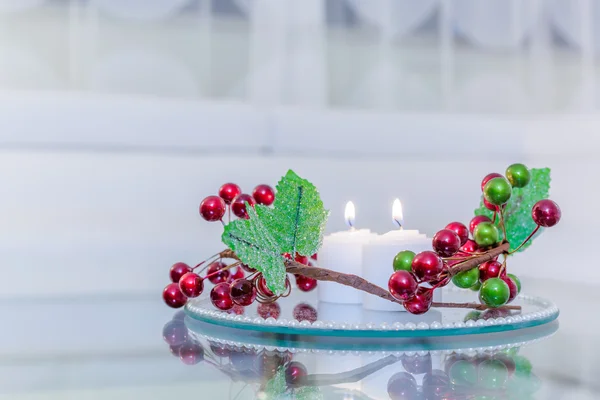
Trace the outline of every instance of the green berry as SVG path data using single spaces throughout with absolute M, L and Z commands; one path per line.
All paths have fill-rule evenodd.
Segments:
M 481 315 L 481 312 L 473 310 L 474 311 L 471 311 L 464 317 L 463 322 L 466 322 L 470 320 L 476 321 L 480 319 Z
M 494 224 L 490 222 L 480 222 L 475 228 L 473 233 L 474 239 L 478 246 L 482 248 L 490 247 L 494 245 L 499 241 L 500 235 L 498 228 Z
M 490 278 L 483 283 L 481 288 L 479 297 L 482 302 L 487 305 L 491 307 L 499 307 L 504 305 L 508 302 L 510 295 L 510 290 L 508 285 L 502 279 L 498 278 Z
M 499 389 L 504 387 L 509 379 L 508 370 L 505 364 L 499 360 L 487 360 L 479 364 L 479 383 L 482 387 L 490 389 Z
M 457 287 L 466 289 L 471 287 L 475 285 L 479 280 L 479 269 L 476 267 L 469 270 L 460 272 L 453 277 L 452 281 Z
M 520 293 L 521 291 L 521 282 L 517 276 L 513 274 L 507 274 L 508 277 L 514 281 L 517 287 L 517 293 Z
M 527 167 L 523 164 L 517 163 L 509 166 L 506 171 L 506 176 L 512 187 L 522 188 L 526 186 L 530 182 L 531 174 Z
M 405 250 L 398 253 L 394 258 L 393 263 L 393 267 L 394 271 L 404 270 L 411 271 L 412 262 L 415 256 L 414 252 L 409 250 Z
M 476 284 L 469 288 L 473 291 L 478 292 L 479 292 L 479 291 L 481 287 L 481 282 L 478 281 Z
M 512 189 L 511 185 L 507 179 L 503 177 L 496 177 L 487 182 L 484 187 L 483 192 L 485 199 L 489 202 L 494 205 L 500 206 L 506 203 L 510 198 L 512 193 Z
M 448 372 L 451 382 L 455 385 L 465 385 L 472 386 L 476 384 L 478 375 L 477 372 L 477 367 L 471 363 L 465 360 L 459 360 L 452 364 Z

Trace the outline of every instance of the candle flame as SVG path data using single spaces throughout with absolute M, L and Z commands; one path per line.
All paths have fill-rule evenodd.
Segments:
M 400 229 L 402 229 L 404 224 L 403 215 L 402 205 L 399 199 L 395 199 L 393 203 L 392 211 L 392 215 L 393 221 Z
M 352 201 L 348 201 L 345 208 L 345 219 L 347 224 L 350 228 L 354 228 L 355 218 L 355 207 Z

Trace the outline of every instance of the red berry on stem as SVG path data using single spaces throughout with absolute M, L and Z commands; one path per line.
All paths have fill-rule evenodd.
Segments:
M 404 302 L 403 305 L 407 311 L 413 314 L 417 315 L 422 314 L 426 312 L 431 308 L 433 296 L 433 289 L 423 287 L 419 287 L 414 297 Z
M 200 215 L 207 221 L 212 222 L 221 220 L 225 213 L 226 209 L 226 205 L 223 199 L 218 196 L 207 196 L 201 203 L 199 209 Z
M 298 383 L 301 379 L 307 375 L 307 370 L 305 366 L 298 362 L 294 361 L 289 364 L 285 370 L 285 374 L 286 382 L 290 384 Z
M 222 282 L 215 286 L 211 291 L 210 296 L 212 304 L 217 308 L 221 310 L 228 310 L 232 308 L 234 304 L 230 294 L 230 287 L 228 283 Z
M 300 303 L 294 307 L 293 312 L 294 320 L 295 318 L 298 322 L 307 321 L 312 323 L 316 321 L 318 316 L 318 313 L 316 309 L 310 305 L 305 303 Z
M 443 263 L 440 257 L 435 253 L 431 251 L 425 251 L 416 255 L 414 258 L 411 266 L 414 273 L 418 278 L 422 280 L 426 280 L 435 279 L 443 270 Z
M 502 268 L 502 264 L 496 261 L 488 261 L 483 263 L 479 266 L 480 276 L 480 281 L 482 283 L 491 278 L 496 278 L 500 276 L 500 272 Z M 502 276 L 506 276 L 506 270 L 504 270 Z
M 404 301 L 414 296 L 418 287 L 417 283 L 413 274 L 405 270 L 400 270 L 393 273 L 390 278 L 388 282 L 388 288 L 393 297 L 400 301 Z
M 230 274 L 229 279 L 228 277 L 228 282 L 232 282 L 236 280 L 241 279 L 245 277 L 244 271 L 241 265 L 240 266 L 236 268 L 235 273 Z
M 484 197 L 483 202 L 485 207 L 491 211 L 499 211 L 499 206 L 495 205 L 491 203 L 486 199 Z
M 204 359 L 204 352 L 203 347 L 196 343 L 186 343 L 179 348 L 179 356 L 182 362 L 187 365 L 193 365 L 197 364 Z
M 174 308 L 179 308 L 184 306 L 187 302 L 187 298 L 181 291 L 177 283 L 171 283 L 164 288 L 163 293 L 163 299 L 168 306 Z
M 519 292 L 516 283 L 509 276 L 505 275 L 504 275 L 500 278 L 508 285 L 510 292 L 508 303 L 512 302 L 515 299 Z
M 275 198 L 275 194 L 274 190 L 271 186 L 264 184 L 255 187 L 252 194 L 257 204 L 260 204 L 268 206 L 274 203 Z
M 247 272 L 250 273 L 256 272 L 256 269 L 252 268 L 245 264 L 241 264 L 240 267 Z
M 481 188 L 482 192 L 485 186 L 491 179 L 499 177 L 503 177 L 504 176 L 498 173 L 490 173 L 484 177 L 481 183 Z
M 253 207 L 255 205 L 255 201 L 253 197 L 247 194 L 239 194 L 233 201 L 231 205 L 231 210 L 238 218 L 247 219 L 250 218 L 246 209 L 246 203 Z
M 177 283 L 179 282 L 182 276 L 189 272 L 192 272 L 192 268 L 191 268 L 186 264 L 182 262 L 176 262 L 170 269 L 170 278 L 172 282 Z
M 238 279 L 231 283 L 230 288 L 231 298 L 235 304 L 242 306 L 248 306 L 253 303 L 256 297 L 256 290 L 253 284 L 249 280 L 243 279 Z
M 557 203 L 553 201 L 548 199 L 538 201 L 533 207 L 532 210 L 532 217 L 535 222 L 539 225 L 543 227 L 551 227 L 555 225 L 560 221 L 561 217 L 561 212 L 560 208 Z
M 203 289 L 203 279 L 198 275 L 192 272 L 188 272 L 183 276 L 179 282 L 179 287 L 182 293 L 189 298 L 193 298 L 198 296 L 202 293 Z
M 295 259 L 296 262 L 306 265 L 309 265 L 309 259 L 307 256 L 303 256 L 299 254 L 296 254 Z
M 317 284 L 317 280 L 312 278 L 301 275 L 297 275 L 296 278 L 296 282 L 298 289 L 304 292 L 308 292 L 316 288 Z
M 212 263 L 209 267 L 207 271 L 207 276 L 210 282 L 214 284 L 218 284 L 227 281 L 230 275 L 230 270 L 222 270 L 228 266 L 225 263 L 218 261 Z
M 262 275 L 262 273 L 258 279 L 257 287 L 258 293 L 266 297 L 270 297 L 274 296 L 274 294 L 268 287 L 265 279 Z
M 482 222 L 491 222 L 491 220 L 489 217 L 482 215 L 478 215 L 480 216 L 476 216 L 470 221 L 469 228 L 470 232 L 472 235 L 477 225 Z
M 469 239 L 459 250 L 462 252 L 471 254 L 472 253 L 476 252 L 478 250 L 478 246 L 476 242 L 473 240 Z
M 447 229 L 443 229 L 436 233 L 433 238 L 432 243 L 433 248 L 440 256 L 445 257 L 450 257 L 456 253 L 459 249 L 461 245 L 461 241 L 458 235 L 452 230 Z
M 453 222 L 449 224 L 444 228 L 455 232 L 458 236 L 460 239 L 460 245 L 463 246 L 467 241 L 469 237 L 469 231 L 467 227 L 463 224 L 459 222 Z
M 224 200 L 226 204 L 231 204 L 231 203 L 235 197 L 242 193 L 241 188 L 237 184 L 233 183 L 226 183 L 220 187 L 218 192 L 219 196 Z

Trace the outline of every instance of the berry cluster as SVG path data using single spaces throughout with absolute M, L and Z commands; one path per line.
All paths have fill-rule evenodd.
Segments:
M 211 289 L 210 298 L 213 305 L 217 308 L 225 311 L 232 310 L 236 307 L 245 307 L 250 305 L 256 300 L 262 303 L 269 303 L 290 294 L 291 286 L 288 277 L 286 283 L 287 292 L 281 296 L 276 296 L 267 286 L 265 279 L 261 273 L 236 260 L 232 260 L 231 264 L 227 264 L 220 258 L 213 261 L 214 257 L 200 263 L 193 268 L 182 262 L 175 263 L 170 270 L 170 278 L 172 282 L 163 289 L 163 298 L 166 304 L 173 308 L 179 308 L 184 306 L 189 298 L 196 298 L 204 291 L 204 282 L 207 278 L 215 286 Z M 209 196 L 202 200 L 199 209 L 200 214 L 207 222 L 221 221 L 229 209 L 237 218 L 248 219 L 248 214 L 245 206 L 259 204 L 270 206 L 275 200 L 275 191 L 270 185 L 262 184 L 255 187 L 251 195 L 245 194 L 237 184 L 231 183 L 226 183 L 219 188 L 218 195 Z M 295 279 L 298 289 L 305 292 L 313 290 L 317 285 L 317 280 L 297 274 Z M 298 255 L 294 257 L 287 253 L 282 256 L 310 266 L 312 260 L 316 260 L 316 254 L 310 258 Z M 197 268 L 208 263 L 208 266 L 198 273 L 194 272 Z M 206 269 L 205 277 L 199 274 Z
M 406 372 L 400 372 L 393 375 L 388 381 L 387 391 L 391 399 L 430 399 L 497 398 L 504 398 L 508 396 L 512 398 L 527 398 L 539 388 L 537 379 L 532 372 L 532 366 L 528 359 L 518 354 L 518 349 L 514 348 L 506 351 L 493 354 L 479 354 L 475 356 L 469 356 L 461 354 L 453 354 L 447 357 L 444 363 L 444 369 L 433 369 L 430 355 L 403 356 L 401 361 Z M 415 375 L 423 375 L 422 384 L 418 385 Z M 480 396 L 474 397 L 475 393 Z
M 467 226 L 459 222 L 452 222 L 434 235 L 432 243 L 433 251 L 425 251 L 418 254 L 408 250 L 398 252 L 393 261 L 394 272 L 388 281 L 388 288 L 392 296 L 403 303 L 406 310 L 414 314 L 421 314 L 429 310 L 432 305 L 434 289 L 447 285 L 451 280 L 457 287 L 479 291 L 480 302 L 490 307 L 500 307 L 514 300 L 522 288 L 519 279 L 506 271 L 506 257 L 514 252 L 501 252 L 480 263 L 469 268 L 461 268 L 470 265 L 468 260 L 479 259 L 503 243 L 507 243 L 506 227 L 504 217 L 507 204 L 511 197 L 513 188 L 523 188 L 530 182 L 531 176 L 530 171 L 522 164 L 513 164 L 507 168 L 505 176 L 494 172 L 485 176 L 481 184 L 484 206 L 495 213 L 493 219 L 483 215 L 474 217 Z M 561 211 L 557 204 L 550 200 L 545 199 L 537 202 L 532 209 L 531 216 L 537 227 L 517 249 L 530 240 L 540 227 L 552 227 L 560 221 Z M 501 253 L 504 257 L 502 264 L 496 260 Z M 498 217 L 500 224 L 495 224 Z

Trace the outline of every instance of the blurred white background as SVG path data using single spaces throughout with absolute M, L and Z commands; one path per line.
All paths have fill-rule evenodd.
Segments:
M 348 199 L 357 203 L 357 224 L 383 233 L 390 229 L 391 200 L 399 196 L 404 203 L 407 226 L 432 234 L 451 220 L 467 221 L 478 201 L 480 177 L 516 162 L 553 169 L 552 197 L 564 208 L 563 222 L 512 263 L 518 274 L 600 283 L 600 270 L 589 264 L 574 274 L 564 274 L 565 266 L 574 263 L 570 249 L 592 247 L 595 243 L 592 227 L 596 226 L 594 174 L 600 171 L 596 153 L 600 149 L 596 60 L 599 1 L 460 1 L 342 0 L 289 2 L 270 0 L 224 1 L 193 0 L 163 1 L 0 1 L 0 162 L 3 173 L 0 243 L 3 271 L 0 288 L 4 296 L 52 295 L 151 292 L 164 285 L 168 265 L 179 260 L 192 263 L 219 249 L 219 226 L 206 224 L 197 214 L 198 202 L 228 180 L 238 182 L 247 191 L 260 182 L 273 184 L 289 167 L 316 183 L 332 213 L 328 230 L 343 228 L 342 207 Z M 15 285 L 26 270 L 36 275 L 25 285 Z
M 316 184 L 331 212 L 328 231 L 343 229 L 343 204 L 352 199 L 357 207 L 357 225 L 383 233 L 391 228 L 391 201 L 398 196 L 404 204 L 406 226 L 432 235 L 451 220 L 468 221 L 479 201 L 481 177 L 515 162 L 553 169 L 552 197 L 563 209 L 563 221 L 511 262 L 510 269 L 525 279 L 527 292 L 551 297 L 562 309 L 558 354 L 539 353 L 542 371 L 553 371 L 560 358 L 563 383 L 595 383 L 594 333 L 582 334 L 581 324 L 587 304 L 599 304 L 600 269 L 584 253 L 597 245 L 596 232 L 600 140 L 600 0 L 301 0 L 0 0 L 0 245 L 2 316 L 8 326 L 21 326 L 19 338 L 10 341 L 10 329 L 3 335 L 1 352 L 18 360 L 55 355 L 103 354 L 125 339 L 122 351 L 133 355 L 151 350 L 170 311 L 160 304 L 159 293 L 167 282 L 167 270 L 174 261 L 194 263 L 219 250 L 220 225 L 205 223 L 196 212 L 199 202 L 226 181 L 238 182 L 248 192 L 258 183 L 274 184 L 290 167 Z M 8 363 L 6 380 L 17 387 L 39 375 L 39 387 L 95 380 L 94 370 L 59 369 L 51 380 L 46 369 L 20 371 Z M 117 316 L 114 304 L 96 304 L 94 298 L 132 299 Z M 75 342 L 61 332 L 80 329 L 82 323 L 90 329 Z M 146 336 L 122 337 L 127 329 L 146 332 Z M 567 357 L 572 350 L 582 353 L 577 360 Z

